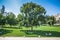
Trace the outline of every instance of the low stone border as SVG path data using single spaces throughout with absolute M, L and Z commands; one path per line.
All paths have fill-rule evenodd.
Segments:
M 39 38 L 41 37 L 36 38 L 38 37 L 0 37 L 0 40 L 60 40 L 60 37 L 44 37 L 46 38 L 43 37 Z

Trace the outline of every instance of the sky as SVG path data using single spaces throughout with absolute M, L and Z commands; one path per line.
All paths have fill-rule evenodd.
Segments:
M 21 14 L 20 10 L 21 6 L 25 3 L 29 2 L 33 1 L 32 2 L 37 4 L 40 5 L 46 9 L 46 15 L 55 15 L 60 13 L 60 0 L 0 0 L 0 8 L 1 10 L 3 4 L 5 7 L 5 11 L 8 12 L 12 12 L 17 16 L 20 12 Z

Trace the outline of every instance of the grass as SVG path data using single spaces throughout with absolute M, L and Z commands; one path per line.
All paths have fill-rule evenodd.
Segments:
M 3 28 L 1 29 L 0 27 L 0 36 L 5 37 L 26 37 L 24 36 L 29 37 L 40 37 L 38 36 L 43 37 L 60 37 L 60 27 L 58 26 L 50 26 L 52 27 L 48 26 L 39 26 L 35 27 L 35 25 L 33 31 L 30 30 L 30 27 L 26 28 L 27 27 L 22 27 L 22 29 L 17 28 L 13 28 L 7 27 L 8 28 Z

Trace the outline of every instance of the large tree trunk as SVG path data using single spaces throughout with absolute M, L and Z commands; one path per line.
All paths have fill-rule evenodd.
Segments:
M 33 31 L 33 25 L 32 27 L 33 23 L 33 19 L 31 22 L 31 31 Z
M 31 31 L 33 31 L 33 26 L 31 26 Z
M 3 24 L 2 27 L 3 29 Z

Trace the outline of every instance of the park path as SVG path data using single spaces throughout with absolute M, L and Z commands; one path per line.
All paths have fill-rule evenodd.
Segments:
M 39 37 L 40 38 L 34 37 L 0 37 L 0 40 L 60 40 L 60 36 L 59 38 L 53 37 L 44 37 L 46 38 L 42 37 L 41 38 Z

